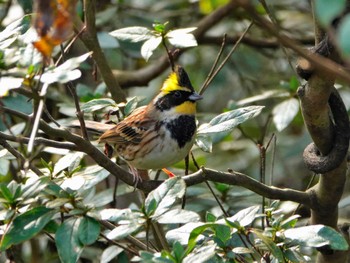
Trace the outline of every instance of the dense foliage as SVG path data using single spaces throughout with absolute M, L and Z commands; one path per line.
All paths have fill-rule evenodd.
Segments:
M 0 2 L 0 71 L 0 252 L 0 262 L 8 259 L 19 262 L 128 262 L 133 259 L 142 262 L 303 262 L 323 259 L 327 262 L 344 262 L 349 246 L 342 234 L 347 231 L 346 224 L 339 230 L 336 224 L 349 218 L 349 195 L 346 180 L 346 163 L 343 156 L 336 168 L 316 176 L 304 166 L 302 154 L 311 137 L 325 156 L 331 147 L 334 127 L 327 104 L 336 77 L 338 81 L 335 85 L 348 110 L 350 106 L 349 73 L 344 66 L 349 64 L 350 43 L 348 38 L 350 27 L 346 1 L 315 0 L 312 5 L 307 1 L 228 1 L 224 0 L 174 1 L 68 1 L 64 0 L 36 1 L 22 0 L 17 3 L 9 0 Z M 110 160 L 103 152 L 105 147 L 97 142 L 97 137 L 88 127 L 89 121 L 116 123 L 139 106 L 147 104 L 158 91 L 173 64 L 181 64 L 187 71 L 194 87 L 205 97 L 198 105 L 198 126 L 196 142 L 188 159 L 168 168 L 178 176 L 169 179 L 160 171 L 151 171 L 151 181 L 141 181 L 136 187 L 126 164 L 115 157 Z M 327 35 L 334 44 L 327 55 L 305 49 L 323 41 Z M 318 91 L 321 97 L 311 96 L 310 100 L 316 117 L 308 113 L 307 102 L 300 94 L 302 84 L 307 89 Z M 302 65 L 305 61 L 311 65 L 307 70 L 308 77 L 298 76 L 295 64 Z M 320 127 L 318 137 L 311 127 Z M 327 122 L 318 123 L 325 115 Z M 340 261 L 332 261 L 332 254 Z

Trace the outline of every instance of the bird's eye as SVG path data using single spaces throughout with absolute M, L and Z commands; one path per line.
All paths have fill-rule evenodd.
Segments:
M 174 97 L 179 98 L 182 96 L 181 92 L 179 91 L 175 91 L 174 93 Z

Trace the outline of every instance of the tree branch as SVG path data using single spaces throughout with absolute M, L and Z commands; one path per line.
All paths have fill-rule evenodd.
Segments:
M 227 173 L 205 168 L 192 174 L 183 177 L 187 185 L 189 186 L 201 183 L 206 180 L 240 186 L 244 187 L 258 194 L 272 199 L 287 200 L 294 201 L 309 206 L 313 206 L 308 193 L 303 192 L 291 189 L 281 189 L 263 184 L 248 176 L 237 172 Z M 75 144 L 78 150 L 86 153 L 98 164 L 123 181 L 130 186 L 134 186 L 134 179 L 132 174 L 126 171 L 112 161 L 97 148 L 88 141 L 77 135 L 71 133 L 67 130 L 62 128 L 54 128 L 50 126 L 45 122 L 41 120 L 39 126 L 41 130 L 51 137 L 56 138 L 61 138 Z M 150 192 L 160 185 L 162 181 L 151 180 L 145 181 L 140 181 L 136 187 L 146 192 Z M 26 114 L 4 107 L 0 106 L 0 111 L 17 116 L 18 117 L 26 120 L 30 118 Z M 0 132 L 0 139 L 2 134 Z

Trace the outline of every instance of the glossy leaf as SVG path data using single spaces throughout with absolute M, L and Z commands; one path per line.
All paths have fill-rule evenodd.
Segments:
M 52 210 L 41 206 L 38 206 L 16 217 L 10 229 L 3 238 L 2 242 L 0 246 L 0 250 L 2 251 L 8 248 L 9 246 L 21 243 L 22 242 L 28 240 L 38 234 L 52 218 L 56 212 Z
M 103 98 L 99 99 L 94 99 L 89 101 L 85 103 L 81 106 L 81 110 L 87 113 L 90 113 L 104 108 L 110 106 L 115 106 L 116 104 L 114 100 L 106 98 Z
M 243 227 L 250 225 L 253 222 L 256 217 L 256 216 L 259 211 L 260 207 L 258 206 L 254 206 L 241 210 L 233 216 L 225 219 L 230 222 L 238 222 L 240 226 L 244 226 Z
M 316 247 L 328 246 L 332 249 L 337 250 L 347 250 L 349 246 L 343 236 L 332 228 L 322 225 L 309 225 L 311 226 L 300 227 L 296 228 L 288 229 L 283 233 L 285 237 L 302 246 Z
M 204 225 L 204 223 L 200 222 L 196 222 L 198 223 L 189 223 L 182 226 L 178 228 L 174 229 L 171 230 L 166 233 L 166 238 L 169 242 L 173 242 L 177 241 L 181 243 L 183 245 L 187 245 L 192 230 L 200 226 Z M 197 241 L 200 241 L 204 239 L 204 236 L 202 235 L 197 235 L 196 238 Z
M 227 112 L 221 114 L 213 118 L 209 123 L 203 124 L 199 127 L 197 134 L 200 135 L 208 135 L 217 133 L 222 132 L 227 132 L 232 130 L 238 125 L 250 119 L 255 117 L 260 114 L 264 106 L 250 106 L 241 108 Z
M 141 54 L 143 58 L 147 61 L 152 55 L 154 51 L 160 44 L 162 40 L 162 37 L 153 37 L 149 39 L 142 45 L 141 50 Z
M 76 263 L 79 258 L 83 250 L 84 246 L 79 238 L 79 226 L 83 218 L 69 218 L 63 222 L 57 230 L 55 237 L 56 245 L 61 262 L 66 263 Z
M 210 245 L 205 245 L 198 248 L 193 251 L 184 258 L 182 262 L 185 263 L 202 263 L 207 262 L 216 255 L 216 250 L 215 252 L 216 246 L 215 244 L 208 244 Z
M 122 252 L 124 251 L 123 249 L 117 246 L 111 246 L 107 248 L 102 252 L 100 263 L 107 263 L 114 259 L 116 257 Z
M 94 243 L 97 239 L 100 233 L 100 224 L 93 218 L 86 216 L 84 217 L 83 217 L 79 225 L 78 232 L 80 242 L 84 245 L 90 245 Z
M 275 244 L 271 238 L 265 235 L 264 234 L 261 230 L 255 229 L 251 229 L 251 232 L 255 234 L 267 247 L 268 249 L 272 254 L 278 261 L 278 262 L 282 262 L 284 261 L 284 257 L 281 249 Z
M 138 104 L 138 100 L 137 97 L 131 97 L 133 98 L 129 99 L 124 108 L 124 112 L 125 116 L 127 116 L 131 114 L 136 108 Z
M 54 169 L 53 174 L 56 175 L 60 172 L 70 167 L 70 166 L 73 167 L 78 165 L 85 154 L 80 152 L 72 152 L 67 154 L 58 160 L 56 164 L 54 165 Z
M 53 69 L 51 69 L 45 72 L 40 78 L 41 83 L 51 84 L 56 82 L 61 83 L 65 83 L 76 79 L 80 77 L 82 75 L 81 74 L 80 70 L 76 69 L 77 67 L 91 55 L 91 53 L 88 53 L 81 56 L 72 58 L 68 60 L 59 66 Z
M 157 218 L 156 219 L 157 222 L 163 224 L 183 224 L 191 222 L 196 222 L 200 220 L 200 216 L 196 213 L 192 211 L 190 211 L 179 209 L 175 209 L 168 211 L 163 214 Z
M 166 35 L 166 37 L 171 44 L 175 47 L 182 48 L 193 47 L 198 45 L 196 40 L 193 34 L 189 33 L 196 30 L 196 27 L 192 27 L 190 28 L 185 28 L 169 31 Z
M 203 136 L 197 135 L 195 141 L 196 144 L 202 151 L 210 153 L 212 152 L 213 143 L 211 137 L 207 136 Z
M 157 217 L 168 211 L 176 201 L 180 198 L 182 198 L 185 193 L 186 185 L 184 181 L 181 177 L 174 177 L 167 180 L 154 190 L 148 195 L 145 201 L 145 210 L 148 216 Z
M 153 36 L 152 31 L 145 27 L 133 26 L 135 27 L 129 27 L 116 30 L 109 33 L 109 34 L 118 39 L 123 41 L 140 42 L 145 41 L 149 39 Z
M 273 116 L 273 121 L 278 131 L 281 131 L 287 127 L 293 120 L 299 111 L 299 101 L 295 98 L 291 98 L 289 99 L 284 101 L 280 103 L 275 106 L 272 112 Z

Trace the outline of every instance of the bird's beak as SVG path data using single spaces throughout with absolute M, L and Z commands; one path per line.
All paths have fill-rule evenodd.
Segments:
M 203 99 L 203 96 L 199 95 L 199 94 L 195 92 L 193 93 L 189 96 L 189 98 L 190 100 L 195 101 Z

